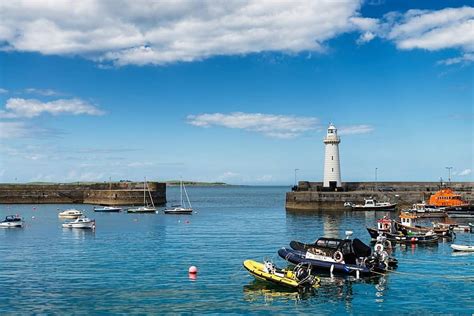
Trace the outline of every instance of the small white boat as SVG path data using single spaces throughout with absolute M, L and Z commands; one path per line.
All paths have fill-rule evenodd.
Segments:
M 83 214 L 81 211 L 74 209 L 69 209 L 59 213 L 58 216 L 59 218 L 72 219 L 76 219 L 84 215 Z
M 186 189 L 182 180 L 181 179 L 180 186 L 180 196 L 181 204 L 172 206 L 172 208 L 166 209 L 164 211 L 165 214 L 177 214 L 175 215 L 186 214 L 190 215 L 193 213 L 193 209 L 188 196 Z M 183 198 L 183 193 L 184 193 L 186 197 L 187 205 Z
M 0 227 L 3 228 L 19 228 L 23 227 L 24 223 L 23 219 L 20 216 L 16 215 L 8 215 L 10 216 L 6 216 L 4 220 L 0 222 Z
M 144 206 L 140 206 L 142 207 L 132 208 L 127 209 L 127 212 L 130 213 L 154 213 L 156 212 L 156 208 L 154 207 Z
M 454 251 L 472 252 L 474 252 L 474 246 L 464 245 L 462 245 L 452 244 L 451 247 Z
M 353 210 L 381 210 L 390 211 L 394 210 L 397 205 L 397 203 L 384 202 L 379 202 L 372 198 L 368 198 L 370 199 L 364 199 L 364 203 L 363 205 L 359 204 L 349 204 L 347 201 L 344 205 L 344 206 L 353 208 L 351 209 Z
M 135 208 L 128 208 L 127 211 L 129 213 L 155 213 L 156 211 L 151 193 L 149 189 L 145 178 L 143 190 L 143 204 L 145 205 Z M 148 189 L 148 195 L 150 199 L 151 203 L 151 205 L 148 204 L 146 198 L 146 192 Z
M 118 207 L 104 206 L 106 207 L 94 207 L 94 211 L 97 212 L 119 212 L 123 209 Z
M 88 217 L 82 216 L 84 217 L 77 218 L 76 220 L 64 223 L 62 225 L 63 228 L 72 228 L 91 229 L 95 229 L 95 220 L 87 218 Z

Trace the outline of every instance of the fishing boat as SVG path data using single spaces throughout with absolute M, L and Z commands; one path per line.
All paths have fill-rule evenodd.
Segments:
M 326 271 L 345 274 L 368 275 L 376 273 L 384 273 L 396 267 L 398 263 L 396 259 L 390 257 L 383 247 L 378 247 L 373 253 L 371 248 L 358 239 L 349 239 L 350 234 L 346 231 L 347 239 L 323 238 L 319 238 L 315 243 L 309 244 L 305 244 L 297 241 L 293 241 L 289 244 L 292 249 L 282 248 L 277 252 L 281 257 L 290 262 L 296 264 L 308 264 L 313 268 Z
M 105 206 L 103 207 L 94 207 L 94 212 L 119 212 L 123 209 L 122 208 L 116 207 Z
M 193 213 L 193 209 L 188 196 L 187 191 L 184 184 L 182 180 L 181 179 L 180 186 L 180 203 L 181 204 L 172 206 L 172 208 L 166 209 L 164 211 L 165 214 L 186 214 L 190 215 Z M 186 198 L 186 202 L 183 198 L 183 192 Z M 187 200 L 187 205 L 186 203 Z
M 23 219 L 18 215 L 7 215 L 4 220 L 0 222 L 0 228 L 19 228 L 23 227 L 24 223 Z
M 62 227 L 65 228 L 71 228 L 90 229 L 95 229 L 95 220 L 87 218 L 88 217 L 83 216 L 78 218 L 73 221 L 66 222 L 62 224 Z
M 84 215 L 83 214 L 81 211 L 74 209 L 68 209 L 64 211 L 59 213 L 58 216 L 59 218 L 70 219 L 76 219 Z
M 466 245 L 464 245 L 452 244 L 451 247 L 454 251 L 472 252 L 474 252 L 474 246 Z
M 392 242 L 401 243 L 413 243 L 420 244 L 433 243 L 437 243 L 440 237 L 431 230 L 425 233 L 416 233 L 408 231 L 405 227 L 398 231 L 394 228 L 393 221 L 385 217 L 384 218 L 377 220 L 377 227 L 373 228 L 367 227 L 367 230 L 373 240 L 377 240 L 377 237 L 382 236 L 386 237 L 386 239 Z
M 144 181 L 143 192 L 143 203 L 144 205 L 139 207 L 126 209 L 128 213 L 155 213 L 156 211 L 151 193 L 147 184 L 146 177 Z M 147 204 L 147 200 L 146 195 L 147 197 L 147 191 L 151 204 Z
M 403 212 L 399 215 L 400 221 L 393 221 L 394 226 L 396 231 L 401 231 L 406 230 L 407 232 L 420 233 L 427 233 L 432 231 L 440 237 L 446 237 L 450 238 L 454 237 L 453 229 L 449 226 L 447 227 L 442 224 L 433 223 L 433 226 L 431 227 L 422 226 L 417 223 L 418 216 L 407 212 Z
M 262 263 L 252 260 L 244 260 L 243 265 L 248 272 L 258 280 L 266 281 L 274 284 L 283 286 L 294 289 L 318 287 L 320 283 L 320 279 L 311 274 L 311 267 L 308 265 L 300 264 L 292 269 L 279 269 L 270 261 L 265 261 Z
M 348 202 L 347 201 L 344 205 L 347 207 L 349 207 L 353 210 L 358 211 L 364 210 L 365 211 L 375 210 L 375 211 L 379 210 L 384 211 L 392 211 L 396 209 L 397 203 L 383 202 L 379 202 L 372 198 L 368 198 L 370 199 L 364 199 L 364 204 L 355 204 Z

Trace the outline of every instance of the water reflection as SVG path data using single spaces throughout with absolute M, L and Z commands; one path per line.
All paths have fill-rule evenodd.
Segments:
M 95 229 L 80 229 L 62 228 L 63 236 L 66 239 L 72 239 L 76 241 L 81 241 L 86 239 L 87 238 L 95 238 Z
M 266 304 L 271 304 L 276 301 L 290 302 L 291 301 L 296 304 L 302 300 L 305 300 L 309 298 L 314 295 L 316 290 L 312 289 L 304 291 L 297 291 L 257 280 L 253 280 L 252 282 L 248 284 L 243 286 L 244 300 L 250 302 L 255 302 L 262 301 Z

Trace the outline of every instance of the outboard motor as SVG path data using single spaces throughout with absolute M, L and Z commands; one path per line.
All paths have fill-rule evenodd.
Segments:
M 294 272 L 295 277 L 298 282 L 298 284 L 302 286 L 311 287 L 315 285 L 317 281 L 317 280 L 311 273 L 311 266 L 308 264 L 304 264 L 300 263 L 295 267 L 293 272 Z

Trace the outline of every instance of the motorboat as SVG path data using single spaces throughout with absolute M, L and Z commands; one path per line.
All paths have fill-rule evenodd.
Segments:
M 64 228 L 71 228 L 90 229 L 95 229 L 96 224 L 94 219 L 90 219 L 85 216 L 83 216 L 78 218 L 73 221 L 66 222 L 62 224 L 63 229 Z
M 4 220 L 0 222 L 0 227 L 3 228 L 19 228 L 23 227 L 24 223 L 23 219 L 18 215 L 7 215 Z
M 377 220 L 377 227 L 373 228 L 367 227 L 367 230 L 374 241 L 380 236 L 384 236 L 388 240 L 392 242 L 401 243 L 414 243 L 418 244 L 433 243 L 437 243 L 440 237 L 432 230 L 425 232 L 413 232 L 403 227 L 399 230 L 396 230 L 391 219 L 384 217 L 384 218 Z
M 180 186 L 180 203 L 181 204 L 172 206 L 172 208 L 166 209 L 164 211 L 165 214 L 186 214 L 190 215 L 193 213 L 193 209 L 188 196 L 187 191 L 184 184 L 182 180 L 181 179 Z M 185 194 L 186 200 L 183 197 L 183 193 Z
M 252 260 L 244 260 L 243 265 L 248 272 L 258 280 L 266 281 L 274 284 L 283 286 L 294 289 L 319 287 L 320 283 L 320 279 L 317 277 L 311 274 L 311 266 L 302 264 L 298 265 L 292 269 L 278 269 L 272 262 L 267 260 L 262 263 Z
M 81 211 L 74 209 L 69 209 L 59 213 L 58 216 L 59 218 L 70 219 L 76 219 L 79 217 L 83 216 L 83 214 Z
M 474 246 L 466 245 L 464 245 L 452 244 L 451 247 L 454 251 L 472 252 L 474 252 Z
M 292 249 L 282 248 L 277 252 L 281 257 L 290 262 L 296 264 L 309 264 L 312 268 L 337 273 L 363 275 L 370 275 L 389 271 L 396 267 L 399 262 L 395 259 L 390 257 L 387 252 L 383 247 L 379 247 L 372 252 L 372 249 L 357 238 L 353 240 L 349 238 L 350 234 L 346 232 L 347 238 L 343 239 L 327 238 L 323 237 L 311 244 L 305 244 L 297 241 L 293 241 L 289 244 Z
M 469 205 L 469 203 L 463 200 L 460 194 L 455 193 L 451 188 L 444 187 L 446 188 L 442 188 L 430 196 L 428 204 L 435 207 L 449 207 L 462 206 Z
M 383 202 L 379 202 L 372 198 L 368 198 L 370 199 L 364 199 L 364 204 L 355 204 L 348 202 L 347 201 L 344 205 L 345 207 L 349 207 L 353 210 L 359 211 L 362 210 L 373 210 L 392 211 L 396 209 L 397 203 Z
M 418 216 L 407 212 L 402 212 L 399 216 L 401 222 L 393 221 L 394 227 L 395 225 L 395 230 L 400 231 L 407 230 L 405 231 L 416 233 L 426 233 L 432 231 L 440 237 L 446 237 L 450 238 L 454 237 L 454 235 L 452 227 L 441 224 L 433 223 L 433 227 L 422 226 L 417 223 Z
M 123 209 L 118 207 L 105 206 L 103 207 L 94 207 L 94 212 L 119 212 Z
M 138 207 L 134 208 L 128 208 L 127 211 L 129 213 L 154 213 L 157 211 L 156 210 L 151 193 L 147 184 L 146 177 L 144 181 L 143 192 L 143 206 Z M 147 191 L 150 201 L 150 203 L 147 202 Z

